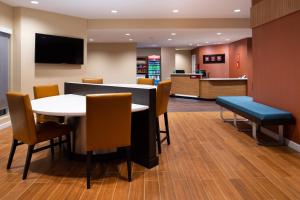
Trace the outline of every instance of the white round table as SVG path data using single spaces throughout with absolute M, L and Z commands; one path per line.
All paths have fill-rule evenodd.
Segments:
M 31 101 L 32 109 L 34 113 L 45 115 L 54 116 L 75 117 L 80 117 L 76 131 L 75 138 L 75 145 L 74 153 L 85 154 L 86 152 L 86 125 L 85 127 L 86 121 L 86 96 L 74 95 L 70 94 L 68 95 L 64 95 L 54 96 L 37 99 Z M 146 110 L 150 107 L 144 105 L 132 104 L 132 112 L 137 112 Z

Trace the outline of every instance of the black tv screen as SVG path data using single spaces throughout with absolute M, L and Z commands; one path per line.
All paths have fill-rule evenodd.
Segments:
M 39 63 L 62 64 L 83 64 L 84 60 L 84 40 L 82 39 L 66 37 L 50 35 L 36 33 L 35 42 L 35 63 Z

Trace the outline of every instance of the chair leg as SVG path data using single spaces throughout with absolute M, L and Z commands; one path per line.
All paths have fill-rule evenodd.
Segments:
M 50 139 L 51 151 L 52 160 L 54 157 L 54 139 Z
M 91 173 L 91 163 L 92 155 L 92 151 L 87 151 L 86 170 L 87 185 L 87 189 L 90 189 Z
M 128 181 L 131 182 L 132 178 L 132 171 L 131 156 L 131 151 L 130 147 L 128 147 L 126 148 L 127 158 L 127 165 L 128 177 Z
M 62 148 L 62 136 L 60 136 L 59 139 L 59 147 L 61 151 Z
M 159 121 L 159 117 L 156 117 L 156 123 L 157 127 L 156 136 L 157 141 L 158 153 L 161 154 L 161 141 L 160 132 Z
M 31 160 L 32 154 L 34 149 L 34 145 L 28 145 L 28 148 L 26 160 L 23 174 L 23 179 L 24 181 L 27 177 L 28 172 Z
M 168 113 L 166 113 L 168 112 L 164 113 L 164 119 L 166 131 L 167 143 L 169 146 L 170 144 L 170 137 L 169 132 L 168 117 Z
M 15 153 L 16 147 L 18 143 L 18 140 L 13 139 L 11 149 L 9 156 L 8 162 L 7 165 L 7 169 L 10 169 L 13 159 Z
M 69 157 L 71 156 L 71 138 L 70 134 L 68 134 L 66 135 L 67 143 L 67 149 Z

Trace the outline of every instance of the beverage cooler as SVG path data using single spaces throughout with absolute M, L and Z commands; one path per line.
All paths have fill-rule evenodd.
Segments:
M 160 82 L 161 76 L 161 61 L 160 56 L 156 55 L 151 55 L 153 56 L 148 56 L 148 77 L 155 80 L 155 85 L 156 85 Z

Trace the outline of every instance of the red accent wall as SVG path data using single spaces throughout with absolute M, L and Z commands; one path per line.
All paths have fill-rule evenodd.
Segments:
M 220 78 L 229 77 L 229 49 L 228 45 L 211 45 L 213 46 L 209 46 L 199 47 L 199 59 L 200 69 L 205 70 L 208 72 L 210 77 L 213 78 Z M 203 55 L 209 55 L 212 54 L 225 54 L 225 63 L 215 64 L 203 64 Z
M 296 119 L 296 125 L 289 127 L 287 137 L 296 142 L 300 143 L 300 74 L 300 10 L 294 13 L 253 29 L 253 60 L 254 64 L 253 79 L 253 96 L 256 101 L 292 112 Z
M 234 78 L 240 77 L 244 75 L 248 76 L 248 95 L 251 96 L 253 92 L 252 91 L 253 87 L 252 82 L 253 73 L 252 50 L 252 39 L 250 38 L 246 38 L 248 39 L 243 39 L 229 44 L 229 77 Z

